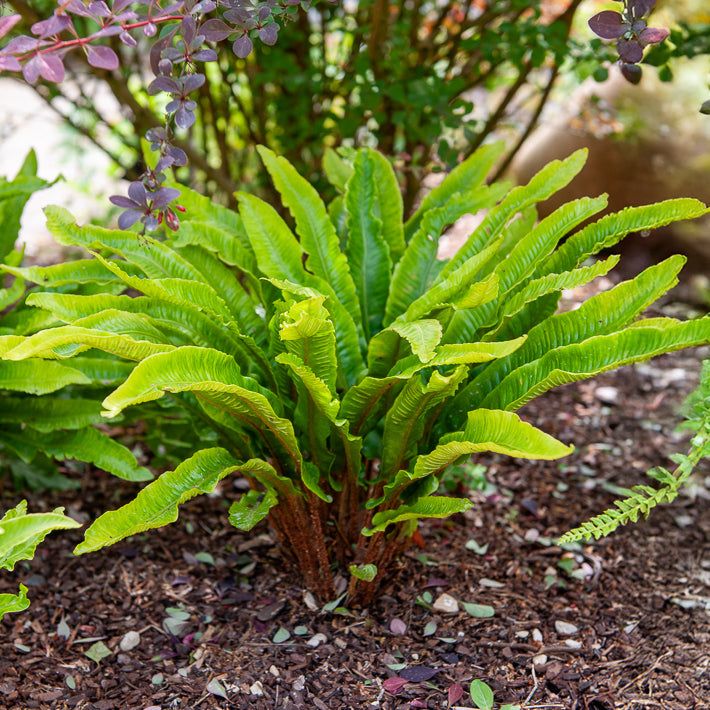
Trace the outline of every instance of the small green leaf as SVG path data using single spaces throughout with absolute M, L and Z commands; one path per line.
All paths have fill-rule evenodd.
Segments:
M 472 551 L 479 555 L 485 555 L 488 549 L 488 544 L 482 545 L 478 544 L 475 539 L 469 539 L 465 545 L 465 549 Z
M 493 692 L 487 684 L 480 680 L 476 679 L 471 682 L 470 689 L 471 700 L 479 710 L 492 710 L 494 702 Z
M 213 557 L 210 553 L 206 552 L 197 552 L 194 556 L 197 561 L 211 566 L 215 566 L 215 561 Z
M 489 618 L 495 615 L 494 608 L 488 605 L 483 605 L 472 603 L 460 602 L 468 614 L 476 618 Z
M 359 565 L 361 566 L 354 565 L 350 565 L 349 569 L 351 574 L 358 579 L 368 582 L 370 582 L 375 579 L 378 570 L 376 565 L 372 564 Z
M 112 653 L 106 645 L 102 641 L 98 641 L 90 646 L 85 655 L 98 664 L 104 659 L 112 655 Z
M 291 634 L 288 630 L 281 626 L 276 632 L 273 637 L 272 642 L 278 644 L 282 643 L 286 641 L 290 638 Z
M 213 678 L 207 685 L 205 689 L 210 693 L 218 696 L 228 700 L 226 689 L 224 687 L 217 678 Z
M 433 621 L 429 621 L 425 626 L 422 633 L 425 637 L 433 635 L 437 629 L 437 623 Z

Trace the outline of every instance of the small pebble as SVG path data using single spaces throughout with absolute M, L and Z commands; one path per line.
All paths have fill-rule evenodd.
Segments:
M 120 650 L 124 652 L 128 652 L 135 648 L 140 644 L 141 638 L 139 633 L 134 631 L 128 631 L 122 638 L 119 644 Z
M 544 654 L 539 654 L 535 656 L 534 656 L 532 660 L 533 660 L 533 665 L 537 667 L 542 666 L 547 663 L 547 656 Z
M 536 628 L 532 630 L 532 640 L 536 643 L 542 643 L 543 641 L 543 636 L 540 630 Z
M 579 641 L 571 639 L 566 639 L 565 641 L 565 645 L 573 649 L 579 649 L 582 647 L 582 643 Z
M 264 692 L 262 684 L 260 681 L 256 681 L 253 685 L 251 685 L 249 689 L 251 695 L 260 697 L 264 696 Z
M 278 678 L 280 677 L 280 671 L 276 666 L 272 664 L 269 669 L 269 672 L 273 677 Z
M 305 687 L 305 675 L 301 675 L 293 682 L 292 687 L 294 691 L 302 691 Z
M 436 600 L 433 605 L 433 608 L 444 613 L 459 613 L 459 605 L 456 599 L 449 594 L 443 593 Z
M 619 392 L 616 387 L 608 386 L 601 386 L 595 389 L 594 395 L 597 399 L 604 404 L 613 405 L 617 404 L 619 399 Z
M 528 637 L 529 635 L 529 631 L 525 630 L 520 630 L 522 631 L 518 631 L 515 633 L 515 637 L 518 638 L 524 639 Z
M 334 644 L 343 651 L 347 646 L 347 642 L 343 639 L 339 637 L 334 640 Z
M 570 623 L 562 621 L 555 621 L 555 628 L 558 633 L 564 635 L 571 635 L 577 633 L 578 627 Z
M 327 642 L 327 637 L 322 633 L 317 633 L 306 642 L 307 646 L 314 648 L 318 647 L 322 643 Z

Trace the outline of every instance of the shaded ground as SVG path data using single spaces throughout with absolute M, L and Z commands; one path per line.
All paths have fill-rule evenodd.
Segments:
M 465 489 L 480 505 L 450 521 L 422 524 L 420 539 L 393 573 L 392 583 L 369 612 L 321 613 L 311 610 L 296 579 L 283 567 L 265 527 L 248 536 L 228 526 L 225 499 L 196 499 L 185 506 L 181 522 L 99 553 L 75 559 L 70 552 L 81 536 L 73 531 L 46 539 L 39 558 L 0 579 L 0 592 L 16 591 L 18 580 L 29 585 L 32 604 L 27 613 L 7 615 L 0 625 L 0 708 L 154 709 L 181 708 L 441 708 L 473 705 L 467 693 L 470 680 L 480 678 L 494 687 L 496 703 L 521 703 L 527 708 L 700 710 L 710 708 L 710 576 L 710 519 L 707 498 L 685 498 L 653 513 L 648 522 L 625 528 L 604 541 L 565 552 L 549 540 L 612 504 L 614 487 L 642 482 L 644 471 L 684 445 L 671 433 L 678 421 L 677 406 L 696 381 L 700 351 L 677 354 L 549 393 L 522 411 L 523 417 L 578 448 L 565 462 L 517 462 L 495 457 L 483 459 L 491 489 L 484 493 Z M 128 499 L 131 490 L 108 478 L 87 479 L 81 492 L 55 495 L 52 501 L 30 498 L 30 510 L 62 505 L 89 518 Z M 444 592 L 460 601 L 493 606 L 493 618 L 474 618 L 463 607 L 451 614 L 431 608 Z M 98 662 L 85 655 L 100 642 L 111 654 Z M 695 491 L 705 492 L 702 473 Z M 225 485 L 225 498 L 235 494 Z

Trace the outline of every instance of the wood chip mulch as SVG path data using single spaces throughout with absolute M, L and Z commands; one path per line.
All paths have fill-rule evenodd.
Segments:
M 0 709 L 69 708 L 80 710 L 367 708 L 376 709 L 474 707 L 467 690 L 472 679 L 484 680 L 494 689 L 496 703 L 519 703 L 525 708 L 569 708 L 575 710 L 701 710 L 710 708 L 710 521 L 706 469 L 674 504 L 654 511 L 648 521 L 621 529 L 607 539 L 569 551 L 555 546 L 556 536 L 612 504 L 615 487 L 645 482 L 644 472 L 686 446 L 674 432 L 683 395 L 693 388 L 705 349 L 675 354 L 549 393 L 521 411 L 523 417 L 578 449 L 558 463 L 513 461 L 496 456 L 480 457 L 490 487 L 484 492 L 458 485 L 479 504 L 463 516 L 421 525 L 421 536 L 392 573 L 392 580 L 372 608 L 321 613 L 280 559 L 265 526 L 245 535 L 227 525 L 226 506 L 236 492 L 226 483 L 222 497 L 196 499 L 185 505 L 180 522 L 84 557 L 72 557 L 71 550 L 82 537 L 74 531 L 48 537 L 37 559 L 1 576 L 0 593 L 16 591 L 20 580 L 29 586 L 32 605 L 26 613 L 7 615 L 0 625 Z M 131 498 L 132 488 L 98 473 L 85 476 L 80 491 L 28 496 L 31 511 L 65 505 L 72 514 L 88 519 Z M 494 616 L 482 619 L 467 613 L 464 603 L 494 607 Z M 0 510 L 15 504 L 18 495 L 5 489 Z

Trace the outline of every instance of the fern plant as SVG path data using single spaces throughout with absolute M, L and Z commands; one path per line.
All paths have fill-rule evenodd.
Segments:
M 51 512 L 43 513 L 27 513 L 27 502 L 23 501 L 14 508 L 7 511 L 0 519 L 0 569 L 13 570 L 16 562 L 33 558 L 37 546 L 42 542 L 48 533 L 54 530 L 77 528 L 80 524 L 64 514 L 63 508 L 58 508 Z M 27 597 L 27 587 L 21 583 L 18 594 L 0 594 L 0 621 L 6 613 L 24 611 L 30 603 Z
M 687 322 L 659 318 L 638 321 L 639 314 L 673 285 L 685 259 L 678 255 L 587 301 L 575 312 L 555 313 L 560 293 L 610 271 L 618 257 L 586 265 L 587 258 L 620 240 L 625 234 L 704 214 L 707 208 L 695 200 L 677 200 L 623 211 L 573 231 L 605 207 L 606 197 L 576 199 L 537 224 L 535 205 L 566 185 L 584 165 L 583 151 L 549 165 L 522 187 L 484 183 L 503 146 L 488 144 L 454 170 L 405 222 L 396 178 L 388 162 L 372 149 L 327 156 L 328 176 L 341 194 L 328 206 L 287 161 L 262 148 L 259 153 L 291 219 L 288 223 L 272 206 L 248 194 L 238 194 L 238 215 L 188 190 L 180 198 L 187 212 L 179 233 L 166 241 L 140 240 L 132 233 L 79 225 L 61 208 L 48 208 L 48 227 L 60 243 L 88 248 L 94 259 L 53 268 L 78 282 L 89 272 L 99 283 L 120 284 L 127 291 L 86 294 L 34 291 L 26 302 L 64 324 L 29 335 L 7 335 L 0 342 L 5 361 L 25 361 L 39 374 L 47 364 L 109 363 L 114 377 L 127 376 L 103 401 L 103 416 L 111 418 L 137 406 L 154 427 L 182 408 L 184 421 L 194 427 L 195 452 L 143 488 L 131 502 L 98 518 L 86 532 L 77 554 L 100 549 L 128 536 L 175 521 L 181 504 L 194 496 L 213 491 L 223 478 L 238 471 L 252 487 L 230 506 L 229 522 L 246 531 L 267 517 L 285 554 L 300 571 L 305 584 L 324 599 L 335 595 L 335 570 L 350 568 L 350 597 L 366 604 L 423 517 L 443 518 L 471 507 L 470 500 L 437 495 L 440 476 L 451 465 L 481 451 L 493 451 L 524 459 L 555 459 L 573 449 L 521 420 L 514 411 L 547 389 L 655 355 L 710 340 L 710 318 Z M 487 209 L 486 216 L 453 259 L 437 259 L 439 237 L 459 216 Z M 50 271 L 6 266 L 4 270 L 40 285 Z
M 65 489 L 76 486 L 75 482 L 59 474 L 52 459 L 76 459 L 91 463 L 121 477 L 138 481 L 151 480 L 153 476 L 146 468 L 138 466 L 135 456 L 122 444 L 111 439 L 99 429 L 87 425 L 98 425 L 106 421 L 101 415 L 101 401 L 110 390 L 109 386 L 123 380 L 131 370 L 124 363 L 105 357 L 74 358 L 69 365 L 58 361 L 22 361 L 0 360 L 0 473 L 9 470 L 17 488 Z M 0 254 L 10 272 L 21 263 L 23 254 L 14 250 L 20 227 L 20 219 L 29 197 L 49 184 L 37 176 L 37 158 L 31 151 L 14 180 L 0 179 Z M 45 290 L 68 294 L 116 293 L 123 290 L 123 283 L 114 278 L 107 278 L 100 264 L 85 260 L 41 269 L 32 267 L 20 271 L 40 280 Z M 19 336 L 24 336 L 61 324 L 50 312 L 29 306 L 24 301 L 25 279 L 17 273 L 9 288 L 0 288 L 0 334 L 5 347 Z M 73 385 L 82 387 L 82 398 L 70 400 Z
M 630 522 L 636 523 L 640 517 L 647 518 L 653 508 L 660 504 L 672 502 L 678 495 L 681 488 L 691 475 L 700 461 L 710 455 L 710 361 L 703 361 L 699 386 L 688 398 L 684 404 L 686 412 L 686 420 L 681 426 L 695 432 L 691 439 L 688 453 L 674 453 L 670 458 L 677 465 L 673 472 L 663 467 L 654 467 L 647 472 L 648 476 L 659 483 L 661 487 L 655 488 L 649 485 L 637 485 L 626 491 L 626 497 L 615 502 L 615 506 L 594 517 L 580 526 L 569 531 L 560 538 L 559 543 L 563 544 L 582 540 L 599 539 L 612 533 L 619 527 Z

